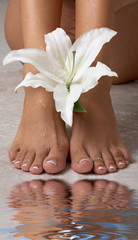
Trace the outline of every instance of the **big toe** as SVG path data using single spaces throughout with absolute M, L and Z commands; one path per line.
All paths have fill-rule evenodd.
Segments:
M 51 174 L 55 174 L 60 172 L 64 170 L 66 166 L 66 161 L 68 152 L 66 148 L 58 149 L 60 148 L 57 147 L 53 148 L 45 159 L 43 163 L 43 167 L 44 171 Z
M 92 161 L 83 147 L 78 147 L 77 150 L 75 150 L 71 151 L 71 161 L 72 169 L 77 172 L 80 173 L 88 173 L 92 171 L 93 165 Z

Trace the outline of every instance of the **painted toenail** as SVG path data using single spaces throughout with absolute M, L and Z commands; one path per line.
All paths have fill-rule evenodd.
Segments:
M 90 159 L 81 159 L 79 162 L 80 165 L 83 161 L 92 162 Z
M 19 164 L 20 162 L 21 161 L 16 161 L 15 164 Z
M 97 166 L 98 170 L 104 170 L 106 168 L 103 166 L 98 166 L 98 168 Z
M 12 163 L 15 163 L 15 160 L 13 160 Z
M 114 169 L 114 165 L 110 165 L 109 169 L 110 167 L 110 169 Z
M 21 166 L 23 167 L 27 167 L 28 165 L 28 163 L 25 163 Z
M 37 166 L 33 166 L 33 170 L 34 169 L 38 170 L 40 168 Z
M 45 162 L 47 163 L 51 163 L 57 166 L 58 164 L 56 160 L 49 160 Z
M 119 165 L 123 165 L 125 164 L 121 161 L 119 161 Z

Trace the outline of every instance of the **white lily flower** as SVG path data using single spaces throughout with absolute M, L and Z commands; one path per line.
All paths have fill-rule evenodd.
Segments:
M 40 86 L 44 88 L 48 91 L 53 92 L 55 102 L 56 110 L 61 113 L 61 117 L 67 124 L 72 125 L 73 117 L 73 113 L 74 103 L 76 103 L 82 93 L 86 92 L 97 85 L 100 78 L 105 75 L 110 76 L 116 76 L 118 75 L 105 65 L 100 62 L 97 63 L 96 67 L 90 67 L 92 63 L 95 59 L 99 53 L 101 49 L 105 43 L 110 41 L 112 37 L 116 35 L 116 32 L 110 29 L 106 28 L 95 29 L 88 32 L 84 34 L 74 42 L 73 46 L 70 39 L 66 34 L 63 29 L 57 28 L 56 30 L 46 35 L 45 34 L 46 52 L 39 49 L 24 49 L 11 51 L 5 58 L 3 61 L 3 65 L 13 62 L 17 60 L 25 63 L 29 63 L 35 66 L 39 72 L 38 74 L 34 75 L 32 73 L 28 73 L 23 81 L 16 87 L 15 91 L 22 86 L 27 87 L 31 87 L 36 88 Z

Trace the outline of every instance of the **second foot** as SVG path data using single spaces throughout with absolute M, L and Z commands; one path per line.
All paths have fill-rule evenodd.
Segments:
M 22 119 L 15 139 L 12 144 L 11 148 L 9 152 L 9 156 L 11 161 L 15 167 L 24 171 L 29 171 L 33 174 L 41 174 L 43 171 L 49 173 L 58 173 L 65 169 L 66 163 L 66 159 L 68 154 L 69 144 L 66 133 L 65 126 L 59 115 L 56 111 L 54 107 L 54 103 L 51 95 L 43 89 L 39 88 L 37 89 L 28 89 L 25 99 Z
M 74 113 L 74 122 L 72 132 L 71 142 L 70 146 L 72 166 L 73 170 L 79 173 L 86 173 L 93 172 L 96 174 L 100 174 L 111 173 L 115 172 L 119 169 L 123 169 L 129 164 L 130 160 L 130 156 L 129 152 L 125 147 L 120 137 L 111 101 L 109 96 L 102 99 L 102 95 L 98 100 L 95 96 L 93 98 L 89 98 L 89 94 L 86 96 L 82 96 L 80 100 L 83 105 L 87 111 L 87 113 Z

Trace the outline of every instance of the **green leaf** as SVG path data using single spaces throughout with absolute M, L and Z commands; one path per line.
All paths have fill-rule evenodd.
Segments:
M 80 101 L 76 101 L 74 104 L 74 108 L 73 111 L 76 112 L 85 112 L 86 113 L 87 112 L 83 106 L 78 102 Z

